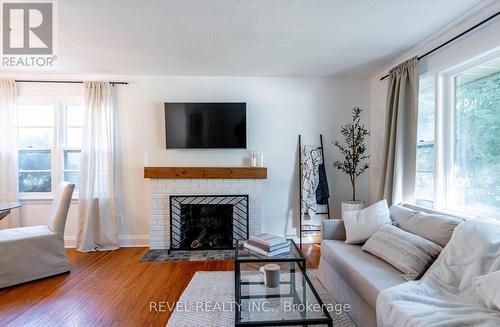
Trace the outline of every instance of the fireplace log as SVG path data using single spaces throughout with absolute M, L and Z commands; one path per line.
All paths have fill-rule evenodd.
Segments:
M 214 247 L 220 244 L 220 242 L 222 239 L 223 238 L 219 235 L 212 235 L 211 239 L 209 240 L 208 244 L 210 247 Z
M 201 247 L 203 244 L 203 240 L 205 237 L 208 231 L 207 228 L 204 228 L 200 233 L 196 239 L 192 241 L 191 246 L 193 249 Z

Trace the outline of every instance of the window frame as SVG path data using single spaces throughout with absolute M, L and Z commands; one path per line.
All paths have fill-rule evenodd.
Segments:
M 415 205 L 442 211 L 479 218 L 493 218 L 498 219 L 500 210 L 486 210 L 471 206 L 459 205 L 453 200 L 453 196 L 455 169 L 455 99 L 455 78 L 465 72 L 473 68 L 484 64 L 494 60 L 500 60 L 500 51 L 496 51 L 487 55 L 469 61 L 451 68 L 440 71 L 430 71 L 425 74 L 433 75 L 435 79 L 435 140 L 434 144 L 435 150 L 435 161 L 434 202 L 415 200 Z
M 34 95 L 32 96 L 20 96 L 17 102 L 17 106 L 42 105 L 48 105 L 52 106 L 54 111 L 53 120 L 53 129 L 52 147 L 47 149 L 43 148 L 19 148 L 18 151 L 29 150 L 49 150 L 51 154 L 51 192 L 21 192 L 18 188 L 18 198 L 22 200 L 50 200 L 54 199 L 57 187 L 64 179 L 64 151 L 71 150 L 81 150 L 81 148 L 68 148 L 66 145 L 66 107 L 71 105 L 78 106 L 84 106 L 84 101 L 83 97 L 71 96 L 42 96 Z M 72 199 L 78 199 L 78 192 L 74 192 Z M 18 124 L 17 129 L 25 127 Z M 19 183 L 19 174 L 20 170 L 17 177 L 18 185 Z

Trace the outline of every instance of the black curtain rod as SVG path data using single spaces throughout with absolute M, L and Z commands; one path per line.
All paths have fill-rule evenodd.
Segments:
M 81 81 L 73 81 L 53 80 L 15 80 L 15 82 L 20 83 L 48 83 L 67 84 L 82 84 L 85 82 Z M 128 82 L 118 81 L 110 81 L 109 84 L 113 85 L 111 86 L 118 85 L 126 85 L 130 84 Z
M 418 60 L 419 60 L 431 54 L 447 45 L 475 29 L 480 26 L 488 22 L 496 17 L 500 15 L 500 11 L 485 19 L 473 26 L 458 35 L 447 41 L 432 49 L 420 56 L 418 56 Z M 379 79 L 381 81 L 389 77 L 389 74 L 386 75 Z

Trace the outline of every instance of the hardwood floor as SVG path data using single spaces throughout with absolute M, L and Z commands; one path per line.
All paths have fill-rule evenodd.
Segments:
M 168 310 L 161 312 L 150 310 L 150 302 L 166 301 L 173 304 L 180 296 L 196 271 L 229 271 L 234 269 L 233 261 L 148 263 L 140 262 L 140 258 L 147 252 L 148 248 L 123 248 L 112 252 L 83 254 L 71 249 L 67 250 L 71 268 L 71 273 L 61 275 L 0 290 L 0 326 L 141 326 L 164 326 L 171 314 Z M 303 250 L 307 260 L 308 268 L 317 268 L 320 252 L 318 245 L 305 245 Z

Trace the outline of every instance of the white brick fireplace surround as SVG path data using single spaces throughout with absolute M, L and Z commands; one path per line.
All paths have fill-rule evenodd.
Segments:
M 197 178 L 150 178 L 150 222 L 149 226 L 150 244 L 150 249 L 168 249 L 170 246 L 170 195 L 249 195 L 248 207 L 249 219 L 249 235 L 261 233 L 262 187 L 262 178 L 252 179 L 245 179 L 233 178 L 229 179 Z M 148 177 L 146 172 L 144 177 Z

